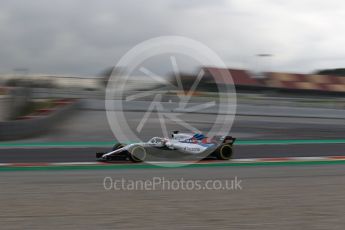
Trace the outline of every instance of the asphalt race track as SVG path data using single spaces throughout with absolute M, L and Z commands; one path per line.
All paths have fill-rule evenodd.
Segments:
M 90 162 L 95 161 L 95 152 L 105 152 L 110 150 L 110 148 L 94 147 L 88 147 L 86 148 L 25 148 L 1 149 L 0 160 L 1 163 L 17 163 L 50 162 Z M 345 156 L 345 144 L 298 144 L 276 145 L 239 145 L 234 147 L 234 159 L 255 158 L 268 158 L 291 157 L 303 157 L 326 156 Z
M 321 119 L 249 117 L 237 117 L 233 127 L 233 135 L 239 138 L 235 146 L 234 160 L 227 163 L 212 161 L 179 168 L 155 167 L 145 164 L 113 164 L 86 166 L 81 163 L 95 162 L 95 152 L 110 150 L 113 138 L 103 114 L 96 112 L 90 112 L 71 119 L 43 137 L 19 142 L 0 143 L 0 202 L 2 209 L 0 216 L 0 229 L 48 229 L 91 229 L 256 229 L 340 229 L 344 229 L 345 197 L 344 193 L 345 169 L 345 126 L 341 119 Z M 165 190 L 160 187 L 152 190 L 105 189 L 103 184 L 105 176 L 117 180 L 149 181 L 159 177 L 169 181 L 188 180 L 205 182 L 216 180 L 220 181 L 241 180 L 241 189 L 226 190 L 220 189 Z M 145 138 L 155 135 L 157 122 L 152 118 L 147 128 Z M 208 126 L 207 117 L 198 114 L 195 124 L 201 129 Z M 231 163 L 253 159 L 270 159 L 261 163 Z M 289 163 L 281 160 L 291 157 L 300 157 L 302 161 Z M 308 161 L 322 156 L 334 159 Z M 135 114 L 131 114 L 133 127 L 138 118 Z M 79 161 L 81 167 L 65 166 Z M 94 123 L 94 130 L 84 125 L 88 122 Z M 48 166 L 44 163 L 61 163 L 54 166 Z M 15 167 L 8 165 L 18 163 Z M 36 163 L 41 165 L 31 166 Z
M 345 155 L 345 124 L 342 119 L 293 118 L 283 117 L 267 117 L 237 116 L 234 122 L 231 134 L 239 139 L 234 148 L 234 159 L 253 158 L 294 157 L 335 156 L 341 156 Z M 54 129 L 45 136 L 34 139 L 11 143 L 0 143 L 0 163 L 52 162 L 90 162 L 95 160 L 95 152 L 104 152 L 109 150 L 114 142 L 114 137 L 110 129 L 104 111 L 85 111 L 73 117 Z M 213 115 L 201 114 L 184 114 L 184 120 L 190 123 L 194 126 L 202 130 L 209 128 L 214 120 Z M 160 126 L 159 121 L 153 117 L 147 120 L 142 136 L 142 140 L 147 140 L 153 136 L 159 136 Z M 134 130 L 141 119 L 141 114 L 134 112 L 128 112 L 127 117 L 130 127 Z M 180 130 L 177 126 L 172 123 L 167 122 L 167 128 L 170 130 Z M 316 140 L 316 142 L 304 143 L 295 144 L 294 140 Z M 262 142 L 258 144 L 252 143 L 245 143 L 247 140 L 261 140 Z M 335 142 L 328 142 L 334 140 L 341 140 L 339 143 Z M 88 123 L 93 123 L 92 127 L 87 126 Z M 279 140 L 286 140 L 280 143 Z M 275 139 L 279 143 L 274 143 Z
M 2 209 L 0 215 L 1 229 L 47 229 L 47 225 L 51 229 L 187 229 L 263 229 L 267 230 L 286 229 L 326 229 L 343 230 L 345 225 L 344 213 L 345 165 L 286 166 L 252 167 L 174 168 L 122 170 L 34 171 L 1 172 L 0 183 L 0 202 Z M 128 180 L 150 180 L 154 177 L 159 177 L 171 181 L 184 179 L 205 181 L 210 180 L 233 180 L 236 176 L 241 182 L 241 188 L 230 190 L 169 190 L 158 187 L 154 190 L 145 191 L 141 190 L 104 190 L 103 183 L 105 177 Z

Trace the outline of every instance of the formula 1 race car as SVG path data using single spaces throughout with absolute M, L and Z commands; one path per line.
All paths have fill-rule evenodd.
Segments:
M 195 134 L 179 133 L 179 131 L 174 131 L 170 138 L 153 137 L 147 142 L 134 143 L 126 145 L 119 143 L 115 144 L 110 152 L 104 153 L 96 153 L 96 157 L 98 161 L 109 162 L 119 160 L 130 160 L 134 162 L 141 162 L 149 159 L 148 158 L 149 153 L 157 151 L 161 154 L 167 150 L 172 153 L 179 154 L 197 156 L 203 155 L 203 158 L 215 158 L 221 160 L 229 160 L 233 154 L 233 144 L 236 139 L 231 136 L 216 136 L 212 138 L 209 138 L 200 133 Z

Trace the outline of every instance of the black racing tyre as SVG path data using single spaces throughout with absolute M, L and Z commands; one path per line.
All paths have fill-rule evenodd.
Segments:
M 132 148 L 129 152 L 129 154 L 128 154 L 131 161 L 136 162 L 136 163 L 145 161 L 146 157 L 146 149 L 144 147 L 140 146 L 136 146 Z
M 216 155 L 217 159 L 222 160 L 227 160 L 231 159 L 233 152 L 233 150 L 232 145 L 228 144 L 222 144 L 217 150 Z
M 125 146 L 121 143 L 119 143 L 115 144 L 112 148 L 112 151 L 114 151 L 120 148 L 124 147 Z

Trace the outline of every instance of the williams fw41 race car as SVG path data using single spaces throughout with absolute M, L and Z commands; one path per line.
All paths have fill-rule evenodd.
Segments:
M 231 136 L 217 136 L 209 138 L 199 133 L 195 134 L 181 133 L 178 131 L 174 131 L 170 138 L 153 137 L 149 141 L 134 143 L 126 145 L 119 143 L 114 145 L 110 152 L 100 152 L 95 154 L 98 161 L 109 162 L 119 160 L 130 160 L 134 162 L 142 162 L 146 160 L 169 159 L 173 159 L 172 156 L 184 156 L 177 159 L 187 159 L 185 156 L 199 157 L 204 158 L 214 158 L 220 160 L 230 160 L 233 154 L 233 145 L 236 139 Z M 155 151 L 157 156 L 158 157 L 152 158 Z

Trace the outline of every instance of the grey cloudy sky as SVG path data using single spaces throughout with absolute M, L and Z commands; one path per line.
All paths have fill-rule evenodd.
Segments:
M 147 39 L 164 35 L 179 35 L 198 40 L 211 48 L 231 67 L 265 70 L 298 71 L 307 72 L 321 68 L 345 67 L 345 0 L 294 0 L 290 1 L 280 0 L 149 0 L 122 0 L 0 0 L 0 73 L 11 72 L 14 68 L 23 67 L 29 68 L 30 72 L 51 73 L 95 74 L 112 65 L 127 51 L 136 44 Z M 255 58 L 257 53 L 269 53 L 275 56 L 268 58 Z

